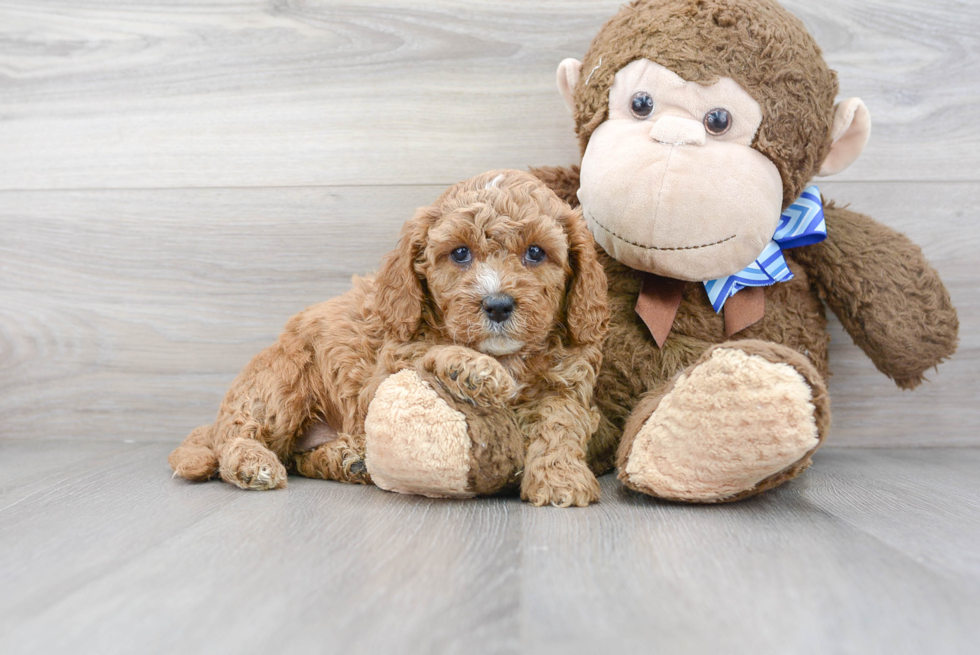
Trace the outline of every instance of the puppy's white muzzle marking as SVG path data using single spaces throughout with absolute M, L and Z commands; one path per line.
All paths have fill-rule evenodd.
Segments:
M 496 356 L 510 355 L 515 353 L 525 346 L 523 342 L 517 341 L 509 337 L 500 335 L 495 335 L 484 340 L 477 346 L 477 350 L 485 354 Z

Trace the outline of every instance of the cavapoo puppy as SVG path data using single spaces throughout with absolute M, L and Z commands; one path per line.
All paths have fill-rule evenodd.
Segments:
M 521 497 L 537 505 L 583 506 L 599 497 L 598 483 L 586 463 L 586 446 L 599 421 L 591 401 L 608 320 L 605 277 L 582 217 L 529 173 L 508 170 L 488 172 L 454 186 L 405 224 L 397 248 L 386 256 L 376 275 L 354 279 L 351 291 L 299 313 L 288 322 L 277 343 L 257 355 L 236 378 L 221 405 L 215 423 L 195 429 L 168 459 L 177 476 L 202 481 L 215 475 L 244 489 L 271 489 L 286 486 L 287 465 L 303 476 L 360 483 L 435 496 L 465 496 L 492 492 L 520 481 Z

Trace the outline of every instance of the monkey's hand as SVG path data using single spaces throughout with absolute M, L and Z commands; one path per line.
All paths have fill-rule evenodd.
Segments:
M 913 389 L 924 380 L 923 373 L 955 353 L 958 337 L 958 318 L 947 291 L 938 274 L 927 262 L 919 247 L 901 233 L 878 223 L 869 217 L 836 207 L 829 201 L 824 209 L 829 238 L 819 244 L 792 250 L 792 257 L 805 268 L 825 301 L 857 344 L 872 360 L 878 369 L 904 389 Z
M 418 366 L 423 370 L 433 374 L 447 391 L 455 397 L 476 404 L 505 405 L 514 398 L 517 391 L 517 384 L 512 376 L 495 358 L 461 346 L 439 346 L 431 349 L 420 359 Z

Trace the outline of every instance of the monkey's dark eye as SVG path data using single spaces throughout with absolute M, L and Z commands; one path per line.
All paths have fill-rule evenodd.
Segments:
M 468 247 L 464 246 L 459 246 L 450 253 L 451 258 L 457 263 L 462 264 L 471 261 L 472 257 L 471 253 Z
M 733 120 L 728 110 L 721 108 L 717 108 L 708 112 L 705 116 L 703 121 L 706 131 L 713 135 L 719 136 L 727 132 L 732 127 Z
M 642 120 L 650 116 L 653 112 L 655 105 L 653 98 L 647 92 L 638 92 L 632 96 L 630 108 L 633 115 L 637 118 Z
M 531 245 L 525 253 L 525 259 L 531 263 L 540 263 L 545 259 L 546 255 L 545 251 L 537 245 Z

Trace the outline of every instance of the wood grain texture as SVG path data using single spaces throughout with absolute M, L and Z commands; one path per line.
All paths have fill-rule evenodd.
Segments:
M 400 226 L 418 206 L 433 201 L 443 188 L 396 187 L 353 189 L 237 189 L 192 191 L 22 192 L 2 194 L 0 254 L 0 398 L 0 436 L 44 436 L 62 434 L 98 438 L 162 438 L 171 440 L 195 424 L 210 421 L 230 380 L 254 354 L 274 341 L 287 318 L 305 307 L 346 291 L 353 273 L 369 273 L 395 243 Z
M 578 156 L 571 121 L 556 92 L 553 72 L 564 57 L 581 57 L 599 26 L 619 8 L 620 0 L 525 2 L 516 1 L 398 0 L 281 2 L 160 0 L 136 4 L 119 0 L 1 1 L 0 6 L 0 189 L 213 187 L 372 184 L 446 184 L 491 168 L 572 163 Z M 819 3 L 795 0 L 786 3 L 812 30 L 841 78 L 843 96 L 863 96 L 876 122 L 872 147 L 843 180 L 980 180 L 980 124 L 975 120 L 980 100 L 980 5 L 969 0 L 829 0 Z
M 253 653 L 257 652 L 442 653 L 591 653 L 624 648 L 632 652 L 697 653 L 969 653 L 980 636 L 975 618 L 980 612 L 980 490 L 975 473 L 980 463 L 980 449 L 826 450 L 818 454 L 814 468 L 785 487 L 737 505 L 696 507 L 664 503 L 623 491 L 612 475 L 602 478 L 603 500 L 584 510 L 533 509 L 513 498 L 443 501 L 395 495 L 372 488 L 293 478 L 285 491 L 244 492 L 222 483 L 193 484 L 169 478 L 165 444 L 102 444 L 71 441 L 0 442 L 0 475 L 20 474 L 17 484 L 0 486 L 0 649 L 6 653 Z
M 93 439 L 176 440 L 195 425 L 209 421 L 230 379 L 253 354 L 273 340 L 287 318 L 303 307 L 345 291 L 351 275 L 372 270 L 414 208 L 430 201 L 448 184 L 490 167 L 571 163 L 578 158 L 570 121 L 554 88 L 553 69 L 564 56 L 581 56 L 596 28 L 617 9 L 618 0 L 528 2 L 376 1 L 354 3 L 157 0 L 136 5 L 113 0 L 0 1 L 0 439 L 72 436 Z M 959 445 L 980 443 L 980 410 L 976 402 L 980 365 L 980 300 L 977 273 L 980 124 L 973 120 L 980 98 L 979 6 L 958 0 L 834 0 L 823 3 L 787 2 L 814 33 L 841 74 L 842 95 L 863 95 L 876 118 L 872 145 L 857 166 L 823 189 L 911 235 L 940 269 L 961 312 L 961 351 L 915 394 L 898 392 L 833 324 L 835 426 L 830 442 L 840 445 Z
M 369 273 L 394 244 L 402 221 L 441 192 L 441 187 L 338 187 L 334 188 L 0 192 L 0 426 L 0 438 L 42 438 L 50 436 L 176 441 L 196 425 L 210 421 L 231 379 L 252 356 L 273 341 L 288 317 L 309 305 L 346 291 L 351 275 Z M 980 237 L 970 205 L 980 192 L 980 183 L 824 184 L 824 192 L 911 235 L 940 270 L 955 299 L 962 322 L 960 351 L 917 392 L 901 392 L 874 368 L 835 321 L 831 361 L 835 422 L 830 442 L 839 445 L 980 445 L 980 409 L 975 402 L 980 381 L 980 292 L 975 285 Z

